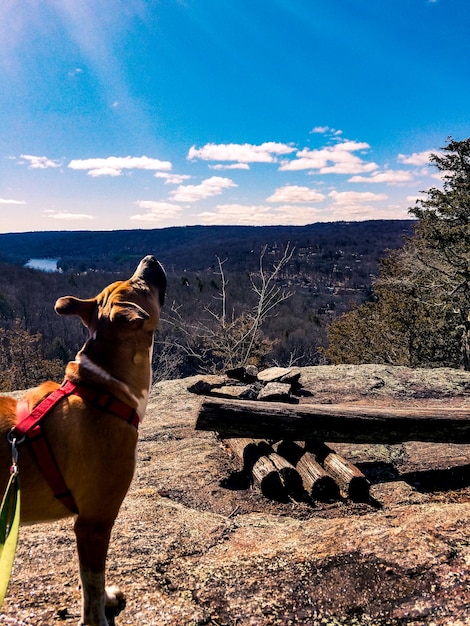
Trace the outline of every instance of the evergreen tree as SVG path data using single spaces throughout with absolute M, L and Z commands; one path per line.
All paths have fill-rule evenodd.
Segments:
M 451 139 L 442 152 L 431 156 L 431 162 L 439 169 L 443 182 L 442 189 L 432 187 L 410 212 L 418 219 L 414 235 L 409 238 L 402 249 L 392 252 L 381 262 L 380 277 L 374 284 L 374 300 L 357 307 L 331 324 L 328 335 L 330 345 L 324 354 L 334 363 L 358 363 L 373 362 L 412 366 L 448 366 L 470 368 L 470 168 L 470 139 L 458 142 Z
M 470 370 L 470 323 L 469 319 L 470 307 L 470 138 L 462 141 L 449 140 L 448 145 L 442 149 L 442 153 L 431 155 L 431 161 L 438 169 L 443 180 L 443 189 L 431 188 L 427 193 L 427 198 L 418 201 L 416 206 L 409 211 L 419 219 L 415 243 L 417 257 L 428 269 L 426 287 L 434 292 L 437 302 L 447 314 L 452 310 L 454 330 L 459 329 L 461 336 L 462 364 L 466 370 Z

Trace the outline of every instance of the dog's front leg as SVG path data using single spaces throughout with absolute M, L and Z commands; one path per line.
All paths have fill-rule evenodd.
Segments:
M 80 575 L 82 587 L 82 614 L 80 626 L 109 626 L 105 614 L 105 565 L 110 536 L 113 525 L 113 521 L 100 521 L 84 519 L 79 515 L 75 523 L 75 530 L 80 568 Z

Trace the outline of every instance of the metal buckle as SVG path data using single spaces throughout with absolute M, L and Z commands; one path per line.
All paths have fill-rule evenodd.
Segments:
M 17 439 L 14 428 L 12 428 L 7 435 L 7 441 L 11 444 L 12 458 L 12 464 L 10 468 L 10 474 L 14 474 L 14 475 L 18 474 L 19 469 L 18 468 L 18 450 L 17 446 L 25 440 L 25 435 Z

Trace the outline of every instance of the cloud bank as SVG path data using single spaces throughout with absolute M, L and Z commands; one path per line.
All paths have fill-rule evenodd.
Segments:
M 293 146 L 281 143 L 273 142 L 266 142 L 260 145 L 246 144 L 217 144 L 209 143 L 199 149 L 194 146 L 191 147 L 188 153 L 187 159 L 192 160 L 199 159 L 207 161 L 234 161 L 239 164 L 256 163 L 276 163 L 278 155 L 283 155 L 291 153 L 296 150 Z
M 61 162 L 50 159 L 44 156 L 37 156 L 31 155 L 23 154 L 19 156 L 24 161 L 28 163 L 31 169 L 39 169 L 56 168 L 61 166 Z
M 0 198 L 0 205 L 24 205 L 27 203 L 24 201 L 16 200 L 12 199 Z
M 83 170 L 87 171 L 89 176 L 95 177 L 102 176 L 122 176 L 122 170 L 133 170 L 135 169 L 157 171 L 168 171 L 172 169 L 172 164 L 168 161 L 163 161 L 145 156 L 137 157 L 125 156 L 127 157 L 119 157 L 112 156 L 105 158 L 76 159 L 69 162 L 68 168 L 75 170 Z
M 344 139 L 341 131 L 327 126 L 317 126 L 310 131 L 311 143 L 323 135 L 320 147 L 299 147 L 292 143 L 269 141 L 260 144 L 236 143 L 207 143 L 200 147 L 192 146 L 177 164 L 183 173 L 174 174 L 172 162 L 145 156 L 112 156 L 69 160 L 67 168 L 63 169 L 64 160 L 28 154 L 7 158 L 31 170 L 60 169 L 61 177 L 69 170 L 86 173 L 91 178 L 123 176 L 127 172 L 146 171 L 151 174 L 144 183 L 138 177 L 126 177 L 119 188 L 128 190 L 124 202 L 131 203 L 138 209 L 131 213 L 127 207 L 126 219 L 132 223 L 148 224 L 152 227 L 191 224 L 262 224 L 299 225 L 321 221 L 408 218 L 409 199 L 414 198 L 424 179 L 433 175 L 427 167 L 432 150 L 396 155 L 395 159 L 380 165 L 370 158 L 372 148 L 368 142 Z M 43 212 L 51 219 L 67 221 L 92 220 L 94 216 L 86 213 L 55 210 Z M 0 205 L 25 205 L 25 201 L 0 197 Z M 231 178 L 221 175 L 205 176 L 206 169 L 218 171 L 231 170 Z M 176 187 L 163 194 L 163 185 L 152 184 L 155 179 Z M 129 192 L 138 197 L 145 194 L 147 199 L 131 200 Z M 224 194 L 228 196 L 224 203 L 214 200 Z M 371 185 L 375 186 L 377 193 L 369 191 Z M 118 206 L 121 198 L 114 200 Z
M 220 195 L 224 189 L 227 189 L 238 186 L 231 180 L 232 179 L 214 176 L 201 182 L 199 185 L 181 185 L 174 191 L 170 193 L 170 198 L 175 201 L 182 202 L 188 202 L 193 203 L 213 196 Z

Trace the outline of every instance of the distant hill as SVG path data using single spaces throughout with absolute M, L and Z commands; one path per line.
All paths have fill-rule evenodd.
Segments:
M 153 358 L 167 378 L 191 375 L 209 366 L 209 356 L 197 358 L 200 335 L 193 330 L 200 327 L 212 329 L 220 313 L 222 286 L 218 258 L 222 261 L 226 312 L 233 318 L 256 307 L 261 250 L 265 249 L 263 260 L 264 277 L 281 261 L 288 243 L 293 253 L 277 278 L 273 289 L 289 295 L 266 321 L 262 331 L 267 344 L 265 363 L 308 365 L 324 362 L 322 350 L 327 344 L 327 330 L 330 323 L 353 306 L 371 298 L 373 281 L 379 274 L 379 262 L 389 250 L 402 247 L 405 236 L 413 234 L 413 222 L 409 220 L 320 223 L 301 227 L 200 226 L 145 230 L 114 231 L 40 232 L 0 234 L 0 341 L 1 355 L 16 360 L 25 358 L 25 346 L 29 345 L 36 359 L 43 354 L 43 363 L 55 364 L 72 358 L 87 334 L 79 320 L 69 320 L 55 315 L 54 304 L 57 298 L 66 294 L 89 298 L 115 279 L 129 278 L 142 256 L 152 253 L 163 263 L 168 273 L 167 300 L 159 330 Z M 23 266 L 31 258 L 55 258 L 63 272 L 45 272 Z M 198 345 L 185 349 L 180 337 L 187 337 Z M 1 368 L 6 379 L 12 367 L 6 361 Z M 29 379 L 13 388 L 37 384 Z M 0 376 L 0 388 L 11 383 Z
M 0 234 L 0 261 L 23 265 L 29 258 L 59 258 L 59 268 L 81 271 L 90 269 L 116 271 L 131 269 L 142 256 L 151 253 L 158 257 L 169 271 L 205 271 L 213 266 L 216 256 L 227 259 L 226 268 L 230 270 L 252 270 L 258 265 L 260 249 L 265 245 L 270 249 L 283 249 L 288 242 L 298 250 L 310 251 L 324 259 L 333 259 L 335 255 L 347 258 L 353 256 L 377 258 L 383 255 L 385 249 L 401 247 L 404 235 L 412 234 L 413 220 L 374 220 L 370 221 L 318 223 L 305 226 L 192 226 L 145 230 L 91 231 L 55 231 Z

